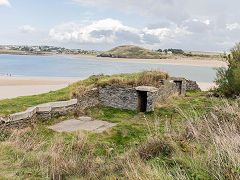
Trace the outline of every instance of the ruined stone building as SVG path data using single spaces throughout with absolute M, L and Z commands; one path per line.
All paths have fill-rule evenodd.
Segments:
M 186 89 L 186 80 L 183 78 L 171 78 L 166 80 L 162 80 L 159 87 L 145 86 L 140 86 L 132 88 L 121 86 L 111 86 L 99 87 L 99 104 L 116 108 L 143 112 L 147 112 L 154 111 L 155 106 L 157 103 L 161 103 L 171 96 L 181 95 L 185 95 Z
M 0 117 L 0 130 L 2 129 L 14 127 L 22 127 L 27 126 L 34 122 L 38 119 L 45 120 L 50 119 L 55 116 L 64 115 L 70 112 L 76 112 L 91 107 L 99 105 L 109 106 L 115 108 L 123 109 L 142 112 L 147 112 L 154 111 L 157 104 L 161 104 L 165 101 L 170 97 L 180 95 L 185 95 L 186 90 L 200 90 L 196 82 L 187 80 L 183 78 L 172 78 L 161 80 L 157 87 L 147 86 L 142 86 L 134 87 L 130 88 L 125 86 L 111 86 L 109 85 L 91 89 L 75 99 L 67 101 L 52 102 L 28 108 L 26 111 L 13 114 L 6 117 Z

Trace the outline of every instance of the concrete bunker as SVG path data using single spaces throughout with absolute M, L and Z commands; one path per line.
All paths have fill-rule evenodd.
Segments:
M 177 85 L 176 87 L 175 83 L 169 81 L 165 81 L 163 85 L 162 85 L 158 88 L 151 86 L 141 86 L 129 88 L 130 87 L 118 86 L 109 86 L 99 87 L 99 104 L 112 107 L 115 108 L 124 109 L 142 112 L 147 112 L 154 111 L 156 104 L 161 103 L 168 98 L 172 96 L 174 96 L 178 94 Z

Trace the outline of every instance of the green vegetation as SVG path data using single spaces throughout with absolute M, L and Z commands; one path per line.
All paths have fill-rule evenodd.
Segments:
M 6 130 L 0 132 L 0 179 L 117 179 L 213 179 L 240 179 L 240 155 L 239 151 L 240 143 L 240 117 L 239 100 L 226 99 L 209 96 L 207 92 L 188 91 L 185 96 L 172 97 L 156 108 L 155 112 L 137 113 L 139 112 L 118 109 L 102 106 L 87 108 L 83 113 L 95 119 L 101 119 L 119 124 L 101 133 L 83 131 L 59 133 L 49 129 L 48 126 L 74 117 L 75 114 L 70 114 L 50 120 L 52 121 L 38 122 L 32 126 L 24 129 Z M 115 84 L 116 79 L 121 79 L 120 83 L 127 85 L 131 82 L 138 82 L 138 79 L 144 79 L 143 82 L 148 83 L 156 81 L 167 76 L 168 74 L 156 71 L 108 76 L 99 75 L 91 77 L 58 91 L 45 94 L 0 101 L 0 114 L 7 114 L 21 110 L 33 105 L 50 101 L 63 100 L 79 95 L 80 91 L 103 84 Z M 10 102 L 12 106 L 7 106 Z
M 161 54 L 161 53 L 155 51 L 151 51 L 143 48 L 131 45 L 127 45 L 125 46 L 121 46 L 114 48 L 111 50 L 103 53 L 98 56 L 102 57 L 106 57 L 119 58 L 130 58 L 147 59 L 160 59 L 164 57 Z
M 205 92 L 187 92 L 186 97 L 181 96 L 170 99 L 167 103 L 153 113 L 138 114 L 137 112 L 117 109 L 102 106 L 94 107 L 85 110 L 85 113 L 95 118 L 114 122 L 118 122 L 118 125 L 100 134 L 87 132 L 59 133 L 52 131 L 46 127 L 50 125 L 72 117 L 71 113 L 66 117 L 47 122 L 40 122 L 33 127 L 20 130 L 7 131 L 0 134 L 0 178 L 11 179 L 240 179 L 239 158 L 239 129 L 234 125 L 239 125 L 239 117 L 235 116 L 240 112 L 237 103 L 227 101 L 216 98 L 209 98 Z
M 156 84 L 161 79 L 166 79 L 168 76 L 168 74 L 160 71 L 154 70 L 156 71 L 148 71 L 136 73 L 128 74 L 119 74 L 110 76 L 108 75 L 96 75 L 92 76 L 85 80 L 77 82 L 73 84 L 66 88 L 48 93 L 38 95 L 22 97 L 12 99 L 0 100 L 0 116 L 2 116 L 18 112 L 23 111 L 30 107 L 45 103 L 51 102 L 58 101 L 68 100 L 72 98 L 81 96 L 82 93 L 90 87 L 91 88 L 96 87 L 100 85 L 117 85 L 115 84 L 129 86 L 143 85 Z
M 218 85 L 218 89 L 217 87 L 214 91 L 215 94 L 222 95 L 229 97 L 233 97 L 238 96 L 240 95 L 240 43 L 237 43 L 231 50 L 231 54 L 229 54 L 226 58 L 228 62 L 228 67 L 226 68 L 219 68 L 217 72 L 216 84 Z
M 207 59 L 211 60 L 212 59 L 219 60 L 223 60 L 222 55 L 221 53 L 207 52 L 188 51 L 184 51 L 181 49 L 171 49 L 173 48 L 163 50 L 159 49 L 155 51 L 148 50 L 140 47 L 129 45 L 124 45 L 126 46 L 121 46 L 114 48 L 111 50 L 103 53 L 97 56 L 103 57 L 122 58 L 127 58 L 146 59 L 171 59 L 186 58 L 203 59 Z
M 135 78 L 133 75 L 128 76 L 130 75 L 123 74 L 119 76 L 114 77 L 114 76 L 108 78 L 104 78 L 100 80 L 99 79 L 98 85 L 104 86 L 109 85 L 118 85 L 122 86 L 135 87 L 139 86 L 148 85 L 158 87 L 160 84 L 160 80 L 166 79 L 170 76 L 167 73 L 155 70 L 156 71 L 145 71 L 142 73 L 135 74 Z

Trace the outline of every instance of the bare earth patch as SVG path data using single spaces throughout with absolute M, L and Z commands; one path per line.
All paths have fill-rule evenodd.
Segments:
M 82 130 L 93 131 L 97 133 L 100 133 L 106 130 L 111 127 L 115 126 L 118 123 L 111 123 L 106 121 L 98 120 L 92 120 L 92 118 L 90 117 L 78 117 L 80 118 L 67 120 L 49 127 L 47 127 L 51 129 L 58 132 L 73 132 L 78 130 Z

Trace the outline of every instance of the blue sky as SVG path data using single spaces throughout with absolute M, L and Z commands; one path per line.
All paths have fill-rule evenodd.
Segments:
M 187 50 L 222 51 L 228 51 L 234 44 L 240 40 L 240 13 L 238 10 L 240 3 L 235 0 L 210 0 L 202 0 L 200 1 L 192 0 L 123 0 L 119 1 L 113 0 L 0 0 L 0 44 L 39 45 L 51 45 L 85 49 L 107 50 L 115 46 L 126 44 L 132 44 L 151 49 L 166 48 L 181 48 Z

